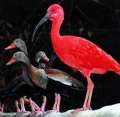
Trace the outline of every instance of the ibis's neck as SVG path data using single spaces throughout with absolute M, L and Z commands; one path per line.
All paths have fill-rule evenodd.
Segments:
M 57 43 L 60 39 L 60 28 L 63 21 L 64 20 L 59 19 L 57 20 L 52 21 L 51 34 L 52 42 L 53 44 Z

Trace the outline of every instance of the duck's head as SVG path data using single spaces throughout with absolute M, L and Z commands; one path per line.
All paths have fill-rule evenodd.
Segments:
M 48 20 L 48 19 L 52 21 L 53 22 L 57 22 L 55 21 L 60 22 L 62 22 L 64 18 L 64 11 L 62 7 L 58 4 L 52 4 L 52 5 L 48 7 L 47 12 L 45 15 L 39 22 L 35 28 L 35 29 L 32 36 L 32 42 L 34 40 L 35 34 L 40 26 Z
M 41 60 L 45 60 L 43 61 L 49 62 L 49 59 L 44 51 L 38 51 L 35 56 L 35 60 L 38 64 L 40 61 Z
M 28 57 L 23 53 L 25 52 L 18 51 L 20 52 L 15 52 L 11 58 L 7 63 L 6 65 L 11 65 L 17 62 L 22 62 L 26 64 L 29 64 L 30 63 Z
M 5 50 L 9 50 L 15 48 L 17 48 L 24 52 L 27 56 L 28 55 L 27 48 L 25 43 L 22 39 L 18 38 L 14 40 L 9 46 L 5 48 Z

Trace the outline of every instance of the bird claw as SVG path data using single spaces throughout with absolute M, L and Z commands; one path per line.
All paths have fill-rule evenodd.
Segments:
M 83 106 L 82 108 L 78 108 L 71 112 L 71 116 L 69 117 L 75 117 L 77 113 L 78 113 L 82 111 L 91 110 L 93 109 L 89 106 Z

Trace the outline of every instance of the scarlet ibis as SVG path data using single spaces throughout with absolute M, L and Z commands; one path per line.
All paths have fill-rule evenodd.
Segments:
M 108 71 L 112 71 L 119 75 L 120 75 L 120 66 L 118 62 L 110 55 L 106 53 L 106 52 L 96 45 L 88 40 L 82 37 L 80 37 L 69 35 L 60 35 L 60 28 L 62 23 L 64 19 L 64 11 L 62 7 L 58 4 L 52 4 L 47 10 L 47 14 L 40 20 L 35 29 L 33 33 L 32 40 L 33 42 L 36 32 L 41 25 L 42 24 L 49 19 L 52 23 L 51 30 L 51 39 L 53 47 L 54 50 L 56 54 L 63 63 L 79 71 L 87 80 L 88 85 L 87 86 L 87 90 L 85 100 L 83 106 L 83 110 L 92 108 L 91 107 L 91 99 L 94 87 L 94 84 L 90 78 L 90 77 L 92 73 L 99 74 L 103 74 Z
M 74 78 L 68 74 L 60 70 L 56 69 L 44 69 L 46 73 L 48 76 L 48 78 L 66 85 L 75 87 L 76 88 L 80 88 L 78 89 L 84 88 L 84 85 L 79 81 Z M 25 42 L 21 39 L 15 39 L 9 46 L 5 48 L 5 50 L 12 49 L 12 48 L 16 48 L 16 47 L 20 49 L 22 51 L 28 56 L 28 53 L 27 48 Z M 36 62 L 39 63 L 41 59 L 42 60 L 43 60 L 47 62 L 49 61 L 49 59 L 46 54 L 46 53 L 42 51 L 38 51 L 35 58 Z M 23 77 L 26 82 L 28 81 L 29 84 L 30 82 L 28 77 L 27 77 Z M 26 70 L 25 67 L 23 70 L 23 74 L 25 72 L 27 76 Z M 41 66 L 41 62 L 39 65 Z
M 28 56 L 27 46 L 26 45 L 24 41 L 20 38 L 16 38 L 10 45 L 5 48 L 5 50 L 8 50 L 16 48 L 20 49 L 22 51 Z M 9 88 L 13 85 L 12 84 L 17 84 L 14 82 L 20 81 L 20 78 L 22 81 L 22 78 L 25 82 L 26 83 L 31 86 L 33 86 L 33 84 L 32 84 L 30 79 L 29 78 L 29 77 L 26 66 L 22 64 L 21 68 L 22 66 L 22 73 L 19 77 L 12 81 L 12 83 L 11 82 L 8 88 Z

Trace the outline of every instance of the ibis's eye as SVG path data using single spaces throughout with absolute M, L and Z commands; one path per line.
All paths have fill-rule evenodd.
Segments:
M 54 13 L 58 11 L 58 9 L 52 9 L 51 12 Z

